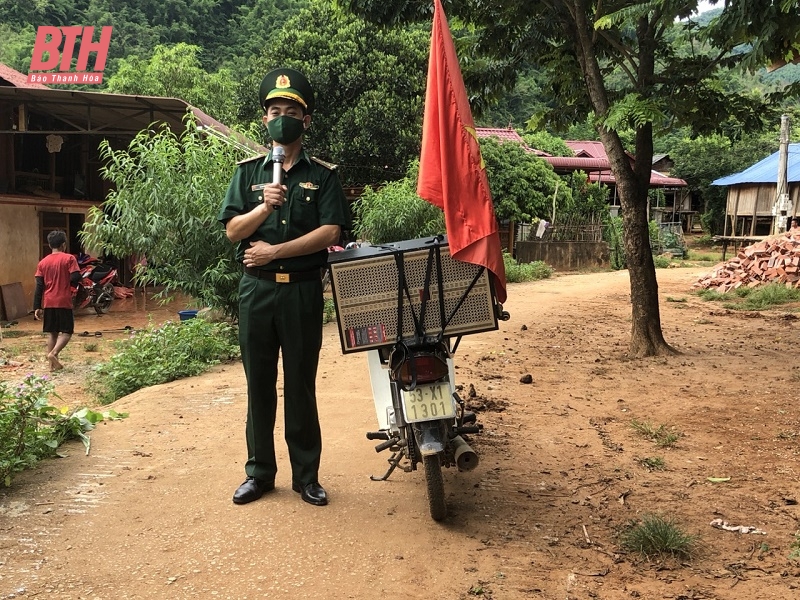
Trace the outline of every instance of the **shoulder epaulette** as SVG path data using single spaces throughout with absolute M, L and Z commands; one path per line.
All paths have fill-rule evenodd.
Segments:
M 253 156 L 242 160 L 237 162 L 237 165 L 239 165 L 256 160 L 264 158 L 264 157 L 268 155 L 262 154 L 258 154 L 260 155 Z
M 311 160 L 330 170 L 335 170 L 339 167 L 337 166 L 339 165 L 328 162 L 327 162 L 316 157 L 311 157 Z

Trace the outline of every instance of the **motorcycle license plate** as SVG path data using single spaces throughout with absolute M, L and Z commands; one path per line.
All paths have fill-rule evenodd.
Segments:
M 455 407 L 449 382 L 429 385 L 421 385 L 410 391 L 402 391 L 405 419 L 408 423 L 455 417 Z

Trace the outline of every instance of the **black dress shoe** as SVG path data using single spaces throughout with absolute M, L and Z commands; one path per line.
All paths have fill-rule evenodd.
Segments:
M 267 481 L 248 476 L 244 482 L 239 487 L 234 494 L 233 501 L 236 504 L 245 504 L 257 500 L 265 493 L 274 489 L 274 481 Z
M 303 486 L 293 481 L 292 485 L 292 489 L 296 492 L 300 493 L 302 500 L 312 505 L 321 506 L 327 505 L 328 501 L 327 495 L 323 487 L 317 482 L 310 483 Z

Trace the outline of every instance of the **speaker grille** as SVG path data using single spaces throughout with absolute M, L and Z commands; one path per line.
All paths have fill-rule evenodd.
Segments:
M 343 353 L 354 352 L 392 344 L 398 339 L 398 271 L 395 255 L 369 256 L 331 264 L 331 278 Z M 483 269 L 474 285 L 455 313 L 453 312 L 472 282 L 481 270 L 479 266 L 454 260 L 450 255 L 448 246 L 440 246 L 440 250 L 444 296 L 444 320 L 453 315 L 445 330 L 446 337 L 497 329 L 488 271 Z M 399 252 L 411 300 L 403 292 L 402 340 L 409 341 L 415 339 L 414 314 L 419 320 L 424 303 L 425 307 L 423 336 L 437 336 L 442 330 L 443 317 L 440 309 L 438 280 L 435 256 L 432 261 L 428 301 L 423 303 L 424 285 L 431 249 Z

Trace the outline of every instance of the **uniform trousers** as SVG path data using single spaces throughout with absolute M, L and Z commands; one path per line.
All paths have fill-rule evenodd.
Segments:
M 284 410 L 285 438 L 289 452 L 293 482 L 302 486 L 317 481 L 322 444 L 315 392 L 315 384 L 322 339 L 323 297 L 321 279 L 283 283 L 262 279 L 245 274 L 240 281 L 239 339 L 248 388 L 248 406 L 246 430 L 248 457 L 245 467 L 246 475 L 273 482 L 277 471 L 274 440 L 274 429 L 278 399 L 277 382 L 279 352 L 282 357 L 284 381 Z

